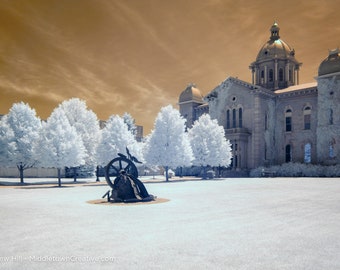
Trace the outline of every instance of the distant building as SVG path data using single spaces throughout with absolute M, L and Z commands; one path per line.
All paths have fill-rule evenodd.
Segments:
M 143 126 L 137 125 L 136 126 L 136 132 L 135 137 L 138 142 L 141 142 L 143 139 Z
M 224 127 L 226 136 L 231 141 L 233 152 L 232 170 L 245 171 L 262 166 L 275 165 L 287 162 L 296 162 L 328 165 L 340 163 L 340 58 L 339 49 L 330 51 L 328 57 L 320 64 L 316 82 L 299 85 L 299 74 L 301 63 L 296 59 L 294 50 L 280 38 L 278 24 L 274 23 L 270 29 L 270 38 L 261 48 L 254 62 L 250 64 L 252 75 L 252 83 L 229 77 L 203 97 L 200 91 L 194 84 L 190 84 L 180 95 L 179 102 L 180 113 L 187 119 L 188 128 L 204 113 L 208 113 Z

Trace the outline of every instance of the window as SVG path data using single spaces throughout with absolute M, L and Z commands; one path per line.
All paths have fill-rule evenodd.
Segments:
M 284 76 L 283 70 L 281 67 L 279 70 L 279 81 L 282 82 L 283 80 L 283 74 Z
M 333 109 L 330 109 L 329 112 L 329 125 L 333 125 Z
M 292 131 L 292 111 L 291 109 L 287 109 L 285 115 L 285 120 L 286 132 L 288 132 Z
M 292 160 L 292 151 L 291 147 L 292 149 L 291 145 L 286 145 L 285 150 L 285 162 L 291 162 Z
M 305 144 L 304 149 L 304 162 L 307 163 L 311 163 L 311 145 L 312 144 L 309 143 Z
M 269 72 L 269 81 L 272 82 L 273 80 L 273 76 L 274 78 L 273 73 L 273 69 L 270 69 Z
M 242 120 L 242 108 L 239 108 L 239 120 L 238 118 L 239 122 L 239 128 L 242 128 L 243 123 Z
M 334 158 L 335 156 L 334 148 L 335 140 L 333 139 L 329 144 L 329 158 Z
M 233 109 L 232 112 L 232 128 L 236 128 L 236 109 Z
M 265 130 L 269 129 L 268 128 L 268 115 L 266 112 L 265 117 L 265 121 L 264 126 L 265 124 Z
M 227 112 L 226 119 L 227 117 L 226 121 L 226 125 L 227 129 L 230 129 L 230 110 L 227 110 Z
M 238 167 L 238 157 L 239 156 L 235 155 L 233 160 L 234 162 L 233 167 L 236 168 Z
M 306 107 L 304 110 L 304 129 L 306 130 L 310 130 L 311 128 L 311 109 L 310 107 Z
M 289 81 L 292 82 L 293 82 L 292 71 L 293 70 L 289 69 Z

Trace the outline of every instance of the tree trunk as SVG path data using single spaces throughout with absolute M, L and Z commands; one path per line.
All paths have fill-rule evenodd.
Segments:
M 100 181 L 99 176 L 99 166 L 97 166 L 96 169 L 96 182 L 99 182 Z
M 57 169 L 58 175 L 58 186 L 61 187 L 61 169 L 59 168 Z
M 207 166 L 203 166 L 203 179 L 207 179 Z
M 167 183 L 169 180 L 168 172 L 169 168 L 168 166 L 165 166 L 166 180 Z
M 18 168 L 20 176 L 20 183 L 23 184 L 24 182 L 24 166 L 23 165 L 19 165 Z
M 77 167 L 73 167 L 74 178 L 74 182 L 78 181 L 77 180 Z

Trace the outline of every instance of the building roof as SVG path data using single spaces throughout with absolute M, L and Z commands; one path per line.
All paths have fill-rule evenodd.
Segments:
M 275 94 L 282 94 L 296 92 L 305 90 L 316 89 L 317 87 L 317 82 L 313 82 L 311 83 L 307 83 L 298 85 L 290 86 L 290 87 L 278 90 L 275 91 Z
M 200 90 L 197 88 L 195 84 L 191 83 L 187 86 L 187 87 L 180 95 L 179 99 L 179 103 L 192 102 L 203 103 L 203 97 Z
M 329 51 L 329 54 L 327 58 L 322 61 L 319 67 L 318 74 L 320 76 L 326 75 L 338 72 L 340 72 L 340 57 L 339 48 L 337 48 L 337 49 Z
M 258 54 L 256 60 L 256 62 L 266 60 L 271 60 L 274 58 L 282 59 L 293 58 L 293 60 L 295 56 L 295 52 L 294 49 L 290 47 L 287 43 L 280 39 L 279 31 L 280 29 L 277 23 L 275 22 L 270 29 L 271 35 L 269 40 L 263 45 Z

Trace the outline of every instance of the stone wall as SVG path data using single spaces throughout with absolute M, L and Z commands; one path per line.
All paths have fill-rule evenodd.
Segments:
M 55 168 L 30 168 L 24 171 L 24 178 L 54 178 L 58 176 L 57 169 Z M 0 177 L 3 178 L 19 178 L 19 172 L 17 168 L 0 167 Z M 65 171 L 63 168 L 61 171 L 61 176 L 64 177 L 65 175 Z

